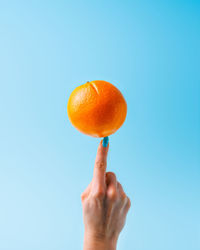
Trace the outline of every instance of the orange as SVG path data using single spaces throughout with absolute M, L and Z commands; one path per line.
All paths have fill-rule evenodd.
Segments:
M 108 82 L 101 80 L 95 80 L 81 85 L 74 89 L 69 98 L 67 108 L 68 116 L 73 126 L 81 132 L 85 134 L 89 135 L 93 137 L 105 137 L 110 135 L 114 133 L 121 127 L 125 120 L 127 112 L 127 105 L 125 100 L 123 96 L 119 90 L 115 86 Z

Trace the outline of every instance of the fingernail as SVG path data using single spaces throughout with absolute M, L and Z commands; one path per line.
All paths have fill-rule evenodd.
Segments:
M 102 143 L 103 147 L 107 147 L 109 141 L 109 137 L 105 137 L 104 136 L 103 141 Z

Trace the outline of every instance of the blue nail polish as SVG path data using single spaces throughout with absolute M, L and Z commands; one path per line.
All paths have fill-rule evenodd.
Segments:
M 105 137 L 104 136 L 103 141 L 102 143 L 103 147 L 107 147 L 109 141 L 109 137 Z

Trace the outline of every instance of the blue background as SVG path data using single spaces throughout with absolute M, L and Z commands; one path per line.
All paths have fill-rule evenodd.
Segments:
M 108 163 L 108 171 L 114 171 L 132 201 L 132 206 L 127 218 L 127 223 L 120 237 L 118 249 L 157 250 L 195 250 L 200 249 L 200 107 L 200 1 L 191 1 L 63 1 L 0 1 L 0 250 L 47 250 L 82 249 L 83 227 L 80 195 L 92 178 L 92 171 L 99 139 L 85 136 L 74 129 L 68 120 L 66 110 L 67 100 L 72 90 L 77 86 L 91 80 L 100 79 L 109 81 L 117 86 L 125 96 L 128 106 L 127 120 L 122 128 L 115 134 L 110 137 L 110 149 Z

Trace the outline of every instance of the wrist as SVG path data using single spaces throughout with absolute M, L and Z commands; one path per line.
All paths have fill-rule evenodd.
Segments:
M 86 234 L 84 236 L 84 250 L 116 250 L 117 242 L 117 238 L 107 238 L 103 236 L 97 236 Z

